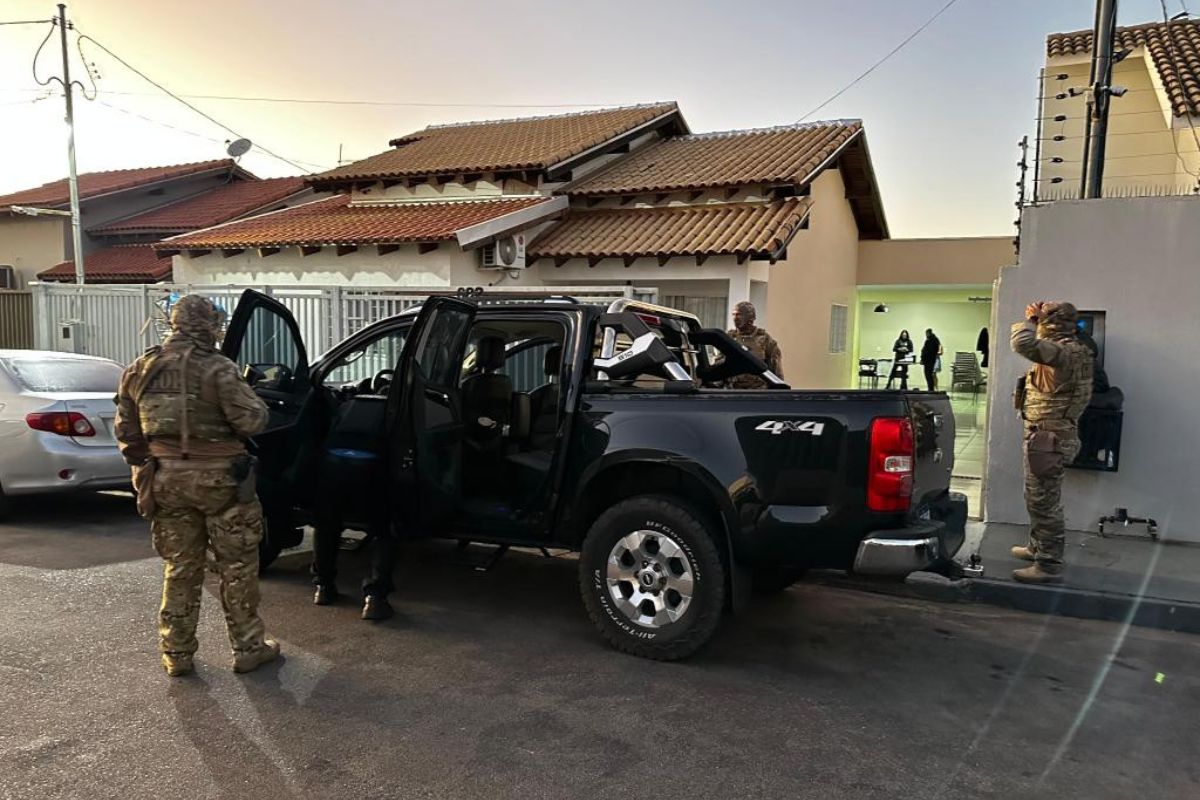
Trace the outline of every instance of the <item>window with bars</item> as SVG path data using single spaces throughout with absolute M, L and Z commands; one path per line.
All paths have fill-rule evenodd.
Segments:
M 848 306 L 839 304 L 831 304 L 829 339 L 829 353 L 833 354 L 846 353 L 847 347 Z
M 730 327 L 726 318 L 727 308 L 727 297 L 702 297 L 683 295 L 671 295 L 667 294 L 660 297 L 660 303 L 665 306 L 681 310 L 695 315 L 700 321 L 703 327 L 725 329 Z

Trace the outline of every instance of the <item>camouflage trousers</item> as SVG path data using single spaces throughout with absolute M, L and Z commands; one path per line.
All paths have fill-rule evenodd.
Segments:
M 263 534 L 262 509 L 257 499 L 247 503 L 237 503 L 237 484 L 228 469 L 158 469 L 153 486 L 156 508 L 152 521 L 153 545 L 165 563 L 162 599 L 158 617 L 159 650 L 170 657 L 189 656 L 199 647 L 196 637 L 207 552 L 211 550 L 220 580 L 220 592 L 229 640 L 235 655 L 261 647 L 264 637 L 264 625 L 257 612 L 259 602 L 258 547 Z
M 1043 425 L 1026 421 L 1025 426 L 1024 447 L 1025 499 L 1030 522 L 1029 540 L 1027 546 L 1034 554 L 1037 562 L 1047 571 L 1056 573 L 1062 571 L 1065 545 L 1065 526 L 1061 495 L 1066 466 L 1074 460 L 1081 447 L 1076 428 L 1049 430 Z

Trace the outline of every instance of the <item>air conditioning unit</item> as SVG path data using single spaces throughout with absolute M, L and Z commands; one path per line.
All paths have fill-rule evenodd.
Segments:
M 482 249 L 481 264 L 483 269 L 509 270 L 526 268 L 526 246 L 525 235 L 520 233 L 512 236 L 498 238 L 493 244 Z

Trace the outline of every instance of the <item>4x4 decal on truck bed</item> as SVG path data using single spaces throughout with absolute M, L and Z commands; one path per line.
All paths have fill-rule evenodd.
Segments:
M 768 420 L 756 426 L 755 430 L 768 432 L 774 435 L 778 435 L 786 432 L 799 433 L 806 433 L 816 436 L 822 435 L 825 425 L 819 422 L 790 420 L 782 421 Z

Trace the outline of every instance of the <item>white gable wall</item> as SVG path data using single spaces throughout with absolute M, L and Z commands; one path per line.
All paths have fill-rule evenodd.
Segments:
M 985 513 L 989 521 L 1025 524 L 1020 422 L 1009 400 L 1012 388 L 1029 363 L 1012 353 L 1007 342 L 1010 325 L 1021 318 L 1026 304 L 1039 300 L 1067 300 L 1084 310 L 1106 310 L 1105 367 L 1111 383 L 1125 391 L 1125 403 L 1119 470 L 1116 474 L 1069 469 L 1063 492 L 1068 528 L 1094 531 L 1099 518 L 1121 505 L 1134 515 L 1155 517 L 1164 538 L 1200 542 L 1200 493 L 1195 491 L 1195 461 L 1200 448 L 1200 429 L 1194 423 L 1191 411 L 1200 395 L 1200 369 L 1195 368 L 1194 355 L 1200 351 L 1200 328 L 1195 319 L 1200 298 L 1200 278 L 1195 254 L 1200 251 L 1200 199 L 1184 197 L 1067 201 L 1025 210 L 1020 265 L 1003 269 L 995 297 L 997 326 L 993 340 L 994 360 L 990 376 L 989 436 Z

